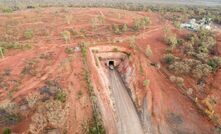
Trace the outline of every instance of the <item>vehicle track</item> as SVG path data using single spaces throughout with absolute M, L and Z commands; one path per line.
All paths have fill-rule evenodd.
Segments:
M 143 134 L 143 130 L 137 113 L 133 103 L 127 91 L 125 90 L 127 90 L 120 76 L 116 70 L 111 70 L 109 71 L 110 89 L 112 93 L 112 96 L 114 100 L 115 104 L 115 110 L 118 120 L 117 118 L 118 133 L 121 134 Z

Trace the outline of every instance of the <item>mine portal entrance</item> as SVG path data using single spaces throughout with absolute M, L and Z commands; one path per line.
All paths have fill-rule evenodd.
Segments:
M 114 61 L 109 61 L 108 65 L 109 63 L 109 66 L 114 66 Z
M 114 70 L 114 61 L 109 61 L 108 63 L 109 69 Z

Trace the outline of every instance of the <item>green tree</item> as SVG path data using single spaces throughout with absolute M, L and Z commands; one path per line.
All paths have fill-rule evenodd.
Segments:
M 213 70 L 216 70 L 218 66 L 216 62 L 213 60 L 209 60 L 207 64 L 213 68 Z
M 166 63 L 168 64 L 172 64 L 175 60 L 175 56 L 172 54 L 171 53 L 164 55 L 164 58 L 163 58 Z
M 216 56 L 214 57 L 207 62 L 207 64 L 213 68 L 213 70 L 215 70 L 219 68 L 220 66 L 221 68 L 221 57 Z

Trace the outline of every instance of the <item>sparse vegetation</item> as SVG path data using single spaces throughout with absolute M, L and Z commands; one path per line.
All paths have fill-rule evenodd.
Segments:
M 91 101 L 93 106 L 93 117 L 91 121 L 88 123 L 91 125 L 86 125 L 86 129 L 83 125 L 83 129 L 85 130 L 85 133 L 92 134 L 90 133 L 95 134 L 104 134 L 105 132 L 105 130 L 103 126 L 99 111 L 98 112 L 97 101 L 96 96 L 93 90 L 93 88 L 90 77 L 90 73 L 88 69 L 87 60 L 87 51 L 86 51 L 87 49 L 85 44 L 81 44 L 81 48 L 83 57 L 84 69 L 84 78 L 86 82 L 87 85 L 90 98 Z
M 102 125 L 103 124 L 98 123 L 100 124 L 97 123 L 92 119 L 88 121 L 85 121 L 82 125 L 84 133 L 89 134 L 105 134 L 105 131 Z M 98 130 L 100 131 L 97 131 Z
M 26 61 L 26 63 L 24 67 L 21 72 L 22 75 L 28 74 L 34 76 L 35 76 L 37 72 L 36 73 L 35 67 L 36 69 L 36 63 L 37 65 L 38 61 L 39 60 L 34 59 Z
M 4 58 L 4 48 L 2 47 L 0 47 L 0 52 L 1 58 Z
M 99 23 L 99 19 L 96 17 L 92 18 L 91 21 L 92 27 L 94 31 L 98 31 L 97 30 Z
M 79 100 L 83 95 L 83 93 L 80 89 L 77 93 L 77 100 Z
M 29 130 L 28 131 L 33 134 L 38 133 L 39 133 L 44 129 L 47 124 L 47 123 L 46 119 L 44 115 L 39 113 L 37 113 L 33 115 L 32 118 L 32 122 L 29 127 Z
M 32 48 L 32 45 L 28 43 L 24 44 L 21 44 L 17 42 L 0 42 L 0 47 L 3 53 L 3 54 L 7 52 L 9 50 L 15 49 L 20 50 L 27 50 Z
M 84 42 L 80 43 L 81 49 L 81 50 L 83 57 L 86 57 L 87 53 L 87 49 L 85 43 Z
M 145 79 L 143 82 L 143 86 L 146 87 L 148 87 L 150 82 L 148 79 Z
M 63 31 L 61 34 L 66 44 L 70 41 L 71 35 L 71 33 L 70 32 L 66 30 L 67 31 Z
M 66 99 L 67 96 L 66 92 L 62 91 L 64 90 L 59 90 L 55 95 L 55 100 L 57 100 L 63 103 L 67 100 Z
M 144 74 L 144 70 L 141 63 L 140 62 L 139 60 L 139 68 L 140 72 L 139 70 L 141 76 L 142 75 Z
M 172 55 L 169 55 L 164 58 L 167 64 L 168 62 L 169 66 L 168 65 L 169 70 L 170 70 L 176 74 L 181 75 L 186 74 L 190 74 L 191 72 L 191 74 L 194 78 L 199 79 L 207 76 L 211 73 L 213 69 L 210 65 L 202 63 L 202 62 L 197 60 L 191 59 L 179 59 L 175 61 L 174 61 L 175 59 L 170 56 Z
M 122 31 L 123 32 L 127 32 L 128 30 L 128 25 L 127 24 L 123 24 Z
M 28 101 L 28 106 L 31 108 L 33 108 L 36 104 L 40 98 L 39 99 L 39 94 L 35 93 L 31 94 L 29 94 L 26 98 L 27 103 Z
M 145 16 L 145 17 L 137 19 L 134 20 L 133 25 L 133 29 L 134 31 L 138 31 L 142 29 L 146 29 L 147 27 L 150 23 L 150 19 L 149 18 Z
M 169 36 L 167 35 L 172 35 L 170 31 L 169 30 L 165 30 L 166 40 L 167 44 L 173 49 L 179 44 L 183 46 L 179 48 L 185 47 L 185 49 L 184 54 L 185 54 L 191 57 L 192 58 L 186 59 L 182 59 L 182 57 L 175 57 L 171 55 L 173 54 L 167 54 L 164 56 L 164 60 L 168 65 L 169 63 L 169 69 L 173 71 L 176 74 L 191 74 L 194 78 L 199 79 L 207 77 L 210 73 L 216 71 L 219 67 L 220 69 L 220 60 L 219 56 L 212 54 L 216 51 L 214 48 L 216 41 L 215 43 L 214 35 L 209 31 L 204 29 L 200 29 L 196 34 L 194 34 L 187 36 L 187 40 L 179 39 L 178 39 L 174 36 Z
M 205 111 L 204 111 L 213 122 L 217 124 L 218 122 L 218 118 L 216 114 L 215 113 L 214 109 L 216 105 L 216 103 L 217 103 L 215 98 L 213 96 L 209 96 L 202 101 L 202 102 L 206 107 Z
M 18 109 L 18 105 L 15 103 L 10 102 L 6 102 L 6 103 L 0 105 L 0 126 L 5 125 L 11 125 L 15 124 L 19 122 L 21 118 L 20 117 Z
M 121 31 L 119 25 L 113 24 L 112 27 L 113 32 L 116 34 L 121 34 Z
M 182 61 L 178 62 L 176 61 L 170 65 L 169 68 L 171 70 L 174 72 L 176 73 L 174 74 L 188 74 L 189 73 L 191 69 L 189 65 L 186 63 Z
M 169 78 L 171 82 L 175 82 L 176 80 L 176 76 L 172 75 L 173 76 L 169 76 L 171 77 Z
M 115 24 L 113 24 L 112 27 L 112 31 L 116 34 L 120 34 L 124 33 L 128 31 L 128 25 L 126 24 L 121 25 Z
M 34 35 L 33 31 L 30 29 L 26 30 L 24 33 L 24 37 L 27 39 L 31 39 Z
M 177 77 L 176 80 L 176 82 L 179 87 L 183 87 L 184 85 L 184 79 L 180 77 Z
M 2 9 L 2 12 L 5 13 L 12 13 L 13 11 L 13 9 L 11 8 L 6 8 Z
M 215 71 L 221 67 L 221 57 L 215 56 L 213 58 L 209 60 L 207 64 L 212 67 L 213 70 Z
M 73 54 L 74 52 L 74 48 L 72 47 L 66 47 L 65 49 L 65 53 L 69 54 Z
M 180 26 L 181 22 L 179 21 L 173 21 L 174 26 L 179 29 L 180 29 Z
M 27 132 L 32 134 L 39 133 L 43 133 L 44 130 L 50 125 L 49 129 L 50 128 L 58 128 L 64 131 L 63 128 L 64 127 L 66 122 L 67 116 L 68 104 L 64 103 L 66 99 L 66 94 L 63 90 L 59 83 L 55 80 L 48 80 L 44 83 L 47 85 L 40 89 L 40 95 L 38 92 L 29 94 L 26 98 L 26 100 L 28 103 L 29 109 L 34 110 L 34 114 L 31 118 L 31 122 L 27 131 Z
M 11 129 L 9 128 L 4 128 L 3 133 L 1 134 L 11 134 Z
M 165 39 L 167 44 L 171 47 L 172 50 L 175 48 L 178 43 L 177 39 L 175 35 L 166 35 Z
M 199 79 L 207 76 L 212 72 L 212 67 L 206 64 L 200 64 L 196 66 L 192 71 L 194 77 Z
M 181 77 L 177 77 L 173 75 L 171 76 L 169 77 L 171 78 L 169 78 L 171 82 L 172 82 L 176 83 L 178 87 L 183 87 L 184 85 L 184 79 Z
M 194 33 L 187 35 L 184 39 L 180 39 L 175 36 L 169 31 L 165 29 L 165 36 L 166 42 L 169 46 L 169 49 L 171 49 L 170 53 L 164 55 L 164 60 L 168 65 L 168 69 L 173 73 L 179 76 L 179 77 L 174 76 L 170 76 L 170 80 L 175 83 L 179 86 L 182 92 L 190 98 L 195 101 L 197 106 L 216 124 L 221 124 L 218 122 L 218 118 L 213 108 L 215 106 L 208 101 L 207 99 L 202 102 L 198 102 L 198 93 L 205 93 L 206 86 L 205 85 L 207 80 L 206 79 L 216 73 L 219 68 L 220 70 L 220 63 L 221 59 L 217 52 L 215 35 L 210 31 L 205 29 L 201 29 Z M 195 89 L 195 87 L 187 88 L 184 84 L 184 80 L 182 77 L 182 75 L 192 76 L 193 80 L 197 81 L 200 90 Z M 175 48 L 179 53 L 177 57 L 176 57 L 171 54 Z M 206 109 L 204 106 L 201 105 L 206 105 Z
M 146 49 L 146 52 L 145 53 L 147 57 L 151 57 L 153 53 L 149 45 L 148 45 Z
M 45 103 L 45 107 L 47 112 L 46 113 L 48 120 L 48 122 L 54 126 L 54 127 L 58 127 L 59 128 L 60 126 L 64 126 L 66 121 L 66 113 L 67 115 L 66 110 L 67 110 L 65 106 L 58 101 L 50 101 Z
M 34 134 L 37 133 L 42 133 L 45 127 L 49 124 L 53 127 L 56 128 L 60 128 L 64 127 L 64 125 L 66 121 L 67 109 L 67 105 L 65 105 L 59 101 L 53 100 L 49 100 L 45 102 L 43 102 L 42 101 L 41 106 L 38 107 L 36 112 L 32 117 L 32 121 L 29 127 L 28 133 L 29 132 Z
M 53 58 L 53 54 L 55 53 L 51 52 L 43 52 L 45 53 L 40 53 L 39 58 L 41 59 L 48 60 L 52 60 Z
M 171 64 L 174 63 L 175 59 L 175 55 L 174 57 L 173 54 L 169 54 L 171 53 L 164 55 L 164 60 L 167 64 Z
M 65 20 L 68 25 L 70 24 L 73 18 L 72 15 L 68 14 L 70 15 L 66 15 L 65 18 Z
M 119 51 L 118 48 L 113 48 L 113 52 L 118 52 Z
M 136 47 L 136 38 L 137 37 L 133 36 L 129 39 L 129 47 L 133 49 L 137 48 Z
M 73 28 L 68 30 L 70 33 L 71 37 L 78 38 L 85 38 L 89 36 L 84 29 L 77 30 Z

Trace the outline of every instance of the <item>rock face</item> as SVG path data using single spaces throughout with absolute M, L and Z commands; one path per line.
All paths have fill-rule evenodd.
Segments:
M 125 60 L 120 63 L 122 64 L 119 64 L 118 68 L 117 68 L 120 74 L 121 74 L 122 80 L 123 80 L 125 85 L 128 89 L 128 91 L 129 93 L 132 98 L 133 102 L 135 102 L 136 105 L 136 102 L 137 104 L 136 99 L 137 101 L 135 92 L 134 87 L 134 85 L 133 81 L 134 83 L 135 74 L 134 67 L 132 63 L 130 63 L 129 59 L 125 59 Z

